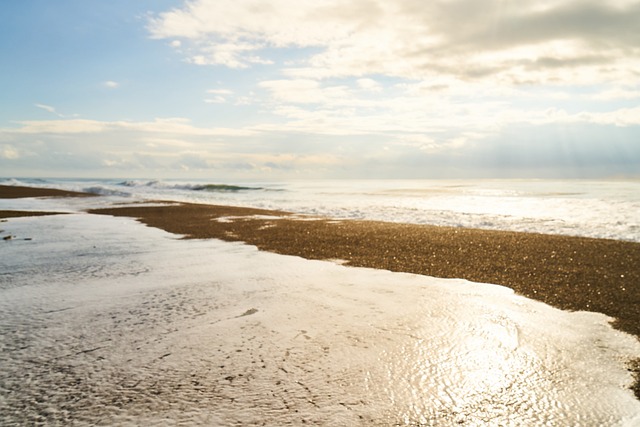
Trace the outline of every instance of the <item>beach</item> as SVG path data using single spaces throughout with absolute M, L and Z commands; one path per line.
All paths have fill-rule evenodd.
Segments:
M 353 372 L 348 363 L 338 362 L 341 356 L 356 357 L 351 363 L 362 376 L 352 380 L 355 385 L 364 378 L 378 385 L 371 387 L 373 395 L 365 394 L 371 402 L 388 401 L 390 394 L 386 390 L 384 399 L 375 394 L 384 389 L 378 386 L 384 375 L 402 375 L 416 368 L 394 365 L 400 359 L 416 357 L 417 347 L 409 352 L 406 341 L 382 331 L 382 342 L 364 325 L 371 321 L 379 331 L 402 325 L 403 334 L 418 336 L 418 342 L 438 335 L 432 328 L 447 336 L 445 325 L 452 322 L 452 316 L 461 316 L 467 308 L 469 313 L 481 313 L 480 318 L 491 318 L 491 323 L 481 323 L 479 330 L 487 330 L 480 334 L 489 346 L 497 344 L 491 340 L 504 333 L 506 338 L 498 339 L 498 345 L 495 348 L 495 363 L 472 356 L 477 353 L 467 351 L 470 360 L 482 369 L 482 363 L 486 363 L 488 371 L 497 370 L 507 377 L 514 374 L 505 371 L 515 360 L 525 364 L 519 368 L 531 371 L 535 365 L 542 371 L 529 375 L 538 379 L 530 384 L 514 378 L 510 383 L 486 384 L 486 378 L 475 385 L 486 388 L 489 403 L 481 403 L 481 396 L 471 399 L 467 396 L 467 404 L 461 397 L 442 400 L 435 410 L 421 399 L 420 410 L 405 412 L 404 420 L 397 418 L 398 400 L 416 398 L 404 397 L 399 390 L 392 387 L 391 395 L 396 396 L 396 403 L 378 413 L 365 403 L 335 402 L 325 396 L 342 393 L 329 386 L 320 393 L 327 399 L 328 407 L 324 407 L 317 391 L 305 378 L 315 369 L 323 375 L 335 379 L 326 368 L 310 364 L 310 372 L 304 373 L 304 363 L 296 367 L 281 365 L 270 368 L 249 369 L 250 375 L 257 376 L 260 369 L 267 369 L 260 374 L 261 382 L 276 381 L 270 385 L 274 388 L 277 381 L 288 381 L 274 378 L 289 373 L 289 370 L 300 370 L 293 383 L 305 397 L 306 404 L 304 411 L 310 420 L 315 418 L 318 425 L 341 419 L 342 425 L 351 424 L 354 419 L 364 425 L 454 425 L 467 423 L 471 425 L 484 421 L 517 425 L 517 421 L 529 420 L 535 424 L 543 421 L 534 414 L 542 408 L 549 411 L 549 420 L 571 420 L 571 411 L 575 411 L 588 419 L 589 414 L 580 413 L 579 405 L 571 400 L 577 397 L 565 397 L 566 390 L 556 396 L 561 401 L 558 406 L 562 408 L 565 402 L 574 402 L 559 410 L 549 409 L 545 404 L 541 408 L 530 402 L 530 407 L 522 408 L 523 403 L 512 400 L 518 395 L 516 390 L 508 391 L 511 386 L 523 390 L 529 385 L 535 389 L 537 380 L 543 381 L 548 365 L 533 363 L 538 357 L 519 350 L 526 347 L 525 342 L 540 350 L 532 343 L 539 339 L 538 335 L 530 337 L 532 325 L 539 321 L 539 335 L 564 334 L 562 328 L 578 328 L 582 337 L 577 347 L 589 348 L 589 341 L 595 349 L 600 343 L 609 353 L 617 344 L 604 344 L 615 332 L 607 332 L 603 329 L 609 321 L 602 315 L 582 312 L 604 313 L 618 330 L 635 336 L 635 344 L 625 344 L 630 349 L 636 344 L 640 336 L 640 314 L 637 306 L 640 304 L 640 273 L 636 265 L 640 265 L 640 243 L 590 238 L 475 229 L 399 224 L 378 221 L 336 220 L 306 216 L 273 210 L 168 202 L 123 207 L 92 208 L 87 211 L 94 215 L 64 215 L 56 219 L 56 216 L 47 216 L 53 225 L 69 216 L 69 221 L 90 221 L 93 226 L 109 218 L 110 223 L 134 231 L 132 223 L 116 223 L 120 217 L 134 218 L 155 229 L 160 229 L 183 238 L 180 240 L 171 240 L 171 245 L 180 245 L 181 250 L 190 250 L 189 244 L 204 245 L 208 238 L 227 242 L 242 242 L 267 252 L 298 257 L 309 260 L 333 261 L 327 264 L 334 267 L 324 267 L 327 263 L 321 263 L 322 267 L 309 267 L 311 276 L 333 277 L 329 282 L 318 280 L 312 287 L 301 287 L 296 293 L 295 287 L 283 289 L 282 297 L 293 292 L 299 298 L 312 298 L 304 294 L 313 288 L 315 304 L 323 300 L 323 285 L 328 295 L 337 292 L 341 295 L 340 303 L 344 308 L 350 298 L 360 302 L 368 299 L 372 315 L 359 314 L 362 325 L 353 325 L 349 346 L 338 346 L 338 353 L 329 354 L 329 350 L 322 350 L 333 346 L 330 332 L 313 348 L 312 354 L 302 354 L 309 349 L 304 346 L 295 347 L 295 351 L 279 347 L 277 352 L 257 351 L 257 346 L 242 342 L 252 349 L 250 358 L 236 354 L 235 369 L 247 369 L 253 365 L 269 365 L 266 359 L 273 359 L 273 355 L 288 352 L 292 359 L 297 357 L 300 363 L 310 357 L 325 358 L 322 366 L 328 362 L 341 366 L 344 372 Z M 277 310 L 280 314 L 262 322 L 273 327 L 262 336 L 257 331 L 244 338 L 258 342 L 263 346 L 277 345 L 278 340 L 285 340 L 284 335 L 293 334 L 297 340 L 315 342 L 322 329 L 322 321 L 293 309 L 287 314 L 288 309 L 278 305 Z M 246 295 L 252 295 L 244 300 L 246 307 L 225 315 L 229 318 L 246 321 L 258 318 L 270 309 L 275 309 L 277 302 L 256 296 L 255 289 Z M 361 269 L 380 283 L 377 288 L 381 301 L 349 293 L 342 289 L 338 292 L 339 283 L 361 280 L 357 274 Z M 588 378 L 606 377 L 607 373 L 598 374 L 600 368 L 595 362 L 607 364 L 600 356 L 590 360 L 588 357 L 593 349 L 583 351 L 588 355 L 569 370 L 575 369 L 573 374 L 568 374 L 567 381 L 576 381 L 581 371 Z M 390 296 L 404 291 L 388 286 L 394 282 L 403 282 L 393 286 L 402 287 L 409 276 L 394 276 L 403 272 L 425 278 L 416 280 L 434 281 L 434 290 L 427 299 L 409 284 L 406 295 Z M 427 327 L 420 319 L 420 313 L 429 313 L 429 302 L 422 302 L 419 310 L 408 303 L 413 299 L 441 301 L 438 304 L 446 305 L 446 300 L 456 307 L 446 316 L 441 314 L 429 316 L 431 324 Z M 410 388 L 401 389 L 410 394 L 415 386 L 444 393 L 463 393 L 444 376 L 442 382 L 449 383 L 450 390 L 441 384 L 431 383 L 426 378 L 434 375 L 433 371 L 421 380 L 409 381 Z M 161 360 L 166 361 L 179 354 L 195 363 L 189 355 L 188 345 L 180 341 L 179 350 L 162 341 L 167 352 L 160 354 Z M 515 307 L 526 306 L 530 312 L 545 313 L 534 322 L 519 327 Z M 197 347 L 198 340 L 195 330 L 201 330 L 205 334 L 211 334 L 203 325 L 198 326 L 198 318 L 189 323 L 190 345 Z M 633 425 L 624 423 L 636 420 L 633 409 L 619 410 L 625 417 L 614 419 L 612 425 Z M 243 281 L 243 274 L 252 275 L 251 268 L 242 271 L 225 272 L 223 265 L 215 270 L 219 275 L 235 274 L 232 281 Z M 381 353 L 395 362 L 391 363 L 396 371 L 379 371 L 374 365 L 379 364 Z M 36 195 L 25 188 L 24 197 L 73 196 L 77 194 L 46 193 L 41 188 Z M 496 305 L 488 305 L 476 295 L 474 285 L 495 298 Z M 215 380 L 230 385 L 248 379 L 239 377 L 235 372 Z M 109 345 L 89 346 L 79 350 L 78 356 L 98 353 Z M 335 314 L 329 314 L 332 302 L 324 301 L 324 306 L 318 308 L 325 318 L 337 322 Z M 20 196 L 20 189 L 0 187 L 0 198 Z M 230 356 L 232 346 L 237 344 L 239 354 L 248 349 L 242 350 L 240 341 L 224 346 L 221 344 L 218 351 Z M 635 370 L 637 379 L 637 359 L 633 365 L 634 349 L 624 364 L 628 371 Z M 283 418 L 273 418 L 295 424 L 294 418 L 288 418 L 280 413 L 295 405 L 282 403 L 278 411 Z M 612 409 L 608 407 L 593 410 L 592 420 L 607 421 L 600 415 Z M 286 322 L 286 316 L 292 316 L 299 320 L 296 326 L 280 326 L 281 330 L 273 325 Z M 348 385 L 350 381 L 342 378 L 344 396 L 360 393 Z M 235 329 L 235 339 L 232 334 L 217 337 L 222 340 L 239 340 L 244 334 L 241 329 Z M 458 332 L 452 335 L 469 333 L 469 320 L 460 323 Z M 559 330 L 539 320 L 547 316 L 563 327 Z M 511 296 L 506 288 L 492 286 L 501 285 L 522 296 L 542 303 L 531 303 L 519 296 Z M 470 366 L 464 364 L 470 361 L 456 361 L 456 368 L 462 372 Z M 0 212 L 0 216 L 7 218 L 21 214 L 5 210 Z M 398 359 L 389 355 L 402 349 L 408 353 Z M 339 333 L 345 331 L 345 326 L 338 323 L 332 326 Z M 278 254 L 267 260 L 266 263 L 279 263 Z M 345 418 L 333 418 L 326 413 L 334 411 Z M 211 372 L 201 373 L 207 381 L 212 381 Z M 591 384 L 586 382 L 580 390 L 584 394 Z M 302 282 L 309 280 L 305 274 L 295 279 Z M 515 415 L 504 418 L 505 412 L 512 410 Z M 183 309 L 189 311 L 189 302 L 183 302 Z M 244 251 L 245 246 L 233 246 L 237 251 Z M 202 315 L 216 324 L 209 313 Z M 227 255 L 211 256 L 221 261 Z M 194 267 L 194 274 L 212 274 L 206 271 L 198 273 Z M 275 394 L 281 396 L 290 392 L 286 390 Z M 502 400 L 506 396 L 511 403 L 507 405 Z M 260 399 L 264 399 L 265 388 L 260 394 Z M 592 326 L 599 332 L 597 334 L 588 328 Z M 298 261 L 291 261 L 294 270 Z M 149 318 L 158 315 L 149 311 Z M 237 328 L 246 328 L 248 325 L 237 325 Z M 536 399 L 535 393 L 526 399 Z M 379 322 L 370 319 L 380 316 Z M 224 254 L 226 249 L 216 246 Z M 437 278 L 454 279 L 449 282 Z M 162 289 L 169 293 L 169 285 Z M 636 382 L 635 393 L 638 395 L 638 387 Z M 375 351 L 379 345 L 382 353 Z M 203 371 L 205 365 L 197 364 Z M 354 272 L 351 280 L 348 272 Z M 143 318 L 137 320 L 146 325 Z M 271 404 L 262 402 L 265 408 Z M 249 257 L 260 257 L 251 253 Z M 358 370 L 369 371 L 369 375 Z M 192 308 L 199 307 L 193 302 Z M 57 212 L 38 212 L 53 214 Z
M 79 192 L 49 188 L 41 188 L 21 186 L 14 186 L 0 185 L 0 198 L 7 199 L 22 198 L 45 197 L 94 197 L 94 194 L 83 192 Z
M 191 238 L 215 238 L 230 241 L 242 241 L 264 250 L 311 259 L 343 259 L 347 265 L 374 268 L 446 278 L 461 278 L 476 282 L 499 284 L 513 289 L 520 294 L 563 309 L 601 312 L 617 319 L 614 323 L 620 330 L 640 336 L 640 269 L 640 243 L 536 234 L 363 221 L 314 219 L 292 216 L 282 212 L 222 206 L 180 204 L 155 207 L 134 207 L 94 210 L 92 213 L 134 217 L 148 225 Z

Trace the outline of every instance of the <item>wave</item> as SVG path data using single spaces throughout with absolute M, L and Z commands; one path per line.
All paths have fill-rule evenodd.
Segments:
M 92 186 L 81 189 L 84 192 L 98 195 L 107 196 L 132 197 L 131 193 L 115 190 L 101 186 Z
M 208 184 L 204 185 L 197 185 L 192 187 L 191 189 L 197 191 L 223 192 L 234 192 L 240 191 L 261 190 L 264 188 L 260 187 L 251 187 L 234 185 L 222 184 Z
M 218 192 L 234 192 L 245 191 L 266 190 L 262 187 L 258 187 L 224 184 L 172 184 L 157 180 L 143 181 L 127 180 L 119 183 L 117 185 L 128 187 L 150 187 L 159 189 L 190 190 L 195 191 Z
M 48 182 L 47 180 L 38 178 L 0 178 L 0 185 L 19 186 L 29 186 L 34 185 L 47 184 Z
M 144 181 L 132 180 L 124 180 L 126 181 L 119 182 L 117 185 L 128 187 L 138 187 L 142 186 L 153 187 L 161 187 L 163 186 L 161 181 L 157 180 Z

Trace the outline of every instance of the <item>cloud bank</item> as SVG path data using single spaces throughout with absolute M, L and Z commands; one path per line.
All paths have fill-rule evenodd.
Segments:
M 520 2 L 459 0 L 422 1 L 418 0 L 401 0 L 390 2 L 381 0 L 323 1 L 302 0 L 295 2 L 276 0 L 267 3 L 253 0 L 241 1 L 196 0 L 187 2 L 184 7 L 163 13 L 151 21 L 149 29 L 153 37 L 191 43 L 191 62 L 199 64 L 218 64 L 237 68 L 259 63 L 273 63 L 272 50 L 288 48 L 313 48 L 300 62 L 287 68 L 285 73 L 294 77 L 328 78 L 377 74 L 414 79 L 443 79 L 447 81 L 489 81 L 502 84 L 561 83 L 598 83 L 605 79 L 614 79 L 619 82 L 636 83 L 640 61 L 640 33 L 636 30 L 640 17 L 640 2 L 631 0 L 599 1 L 553 0 L 524 0 Z
M 162 61 L 154 56 L 149 69 L 135 71 L 150 81 L 160 66 L 171 70 L 146 93 L 139 88 L 145 84 L 124 69 L 96 78 L 104 100 L 124 107 L 148 96 L 167 105 L 144 104 L 150 109 L 132 120 L 124 113 L 64 105 L 60 110 L 81 112 L 69 117 L 48 104 L 36 103 L 34 118 L 14 120 L 0 128 L 0 166 L 6 171 L 73 170 L 84 167 L 87 174 L 168 177 L 182 175 L 250 179 L 373 177 L 385 178 L 482 177 L 566 177 L 637 176 L 640 166 L 640 0 L 526 0 L 515 2 L 500 0 L 395 0 L 326 0 L 322 1 L 190 0 L 172 9 L 148 14 L 144 21 L 146 42 L 162 47 Z

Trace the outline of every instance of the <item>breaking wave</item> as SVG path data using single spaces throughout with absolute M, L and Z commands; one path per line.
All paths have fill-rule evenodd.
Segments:
M 172 184 L 157 180 L 144 181 L 127 180 L 118 184 L 127 187 L 150 187 L 160 189 L 189 190 L 196 191 L 219 192 L 234 192 L 245 191 L 266 190 L 262 187 L 246 186 L 227 184 Z

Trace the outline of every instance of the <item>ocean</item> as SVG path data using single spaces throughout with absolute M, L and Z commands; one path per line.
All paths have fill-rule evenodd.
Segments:
M 640 354 L 640 341 L 611 327 L 605 314 L 563 311 L 526 298 L 502 286 L 361 268 L 268 253 L 247 245 L 213 240 L 187 240 L 128 218 L 86 214 L 86 209 L 160 199 L 281 209 L 332 218 L 355 218 L 578 235 L 638 241 L 639 184 L 635 182 L 466 181 L 389 181 L 262 183 L 106 180 L 7 180 L 0 183 L 89 191 L 105 196 L 94 198 L 0 199 L 0 209 L 60 211 L 68 215 L 16 218 L 0 223 L 0 235 L 13 237 L 0 243 L 0 425 L 334 425 L 338 426 L 579 425 L 636 426 L 640 421 L 640 403 L 628 388 L 633 380 L 626 363 Z
M 155 200 L 165 199 L 199 203 L 218 204 L 284 210 L 304 214 L 341 219 L 364 219 L 408 223 L 556 234 L 634 241 L 640 241 L 640 180 L 603 180 L 599 181 L 571 180 L 328 180 L 311 181 L 227 183 L 214 181 L 137 180 L 117 180 L 3 179 L 0 184 L 44 186 L 95 193 L 130 200 L 146 199 Z

